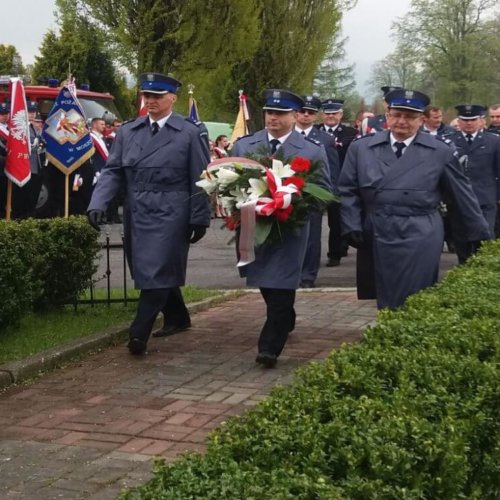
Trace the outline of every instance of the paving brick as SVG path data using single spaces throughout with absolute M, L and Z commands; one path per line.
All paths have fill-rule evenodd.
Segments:
M 27 386 L 11 387 L 0 394 L 0 466 L 2 474 L 0 498 L 40 499 L 59 498 L 89 498 L 100 500 L 115 498 L 122 488 L 136 486 L 151 477 L 152 460 L 157 454 L 170 462 L 186 451 L 204 452 L 209 433 L 233 416 L 241 414 L 264 398 L 275 384 L 285 385 L 291 382 L 293 370 L 311 359 L 321 360 L 342 343 L 360 340 L 364 327 L 373 322 L 376 312 L 373 302 L 358 302 L 353 292 L 310 292 L 297 294 L 297 329 L 291 336 L 275 370 L 265 370 L 255 364 L 256 347 L 265 307 L 259 294 L 252 293 L 192 317 L 196 326 L 188 334 L 165 339 L 151 339 L 149 355 L 139 358 L 129 356 L 123 344 L 107 349 L 41 377 Z M 242 321 L 236 325 L 232 318 L 237 309 Z

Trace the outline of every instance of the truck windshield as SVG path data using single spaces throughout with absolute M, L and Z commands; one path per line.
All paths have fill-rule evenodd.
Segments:
M 91 98 L 82 96 L 78 96 L 78 99 L 84 111 L 86 120 L 98 117 L 103 118 L 107 121 L 111 121 L 115 118 L 120 119 L 120 115 L 112 99 L 107 99 Z M 54 103 L 54 99 L 38 99 L 39 110 L 43 118 L 46 118 L 52 109 Z

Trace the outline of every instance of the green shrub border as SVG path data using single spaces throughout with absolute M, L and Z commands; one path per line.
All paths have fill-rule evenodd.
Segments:
M 499 499 L 500 492 L 500 241 L 487 245 L 465 265 L 451 271 L 441 283 L 408 299 L 405 306 L 396 311 L 381 311 L 376 326 L 366 330 L 363 341 L 334 352 L 323 363 L 312 363 L 298 371 L 292 386 L 275 388 L 269 397 L 242 417 L 232 419 L 211 434 L 206 454 L 188 454 L 172 464 L 156 461 L 153 480 L 136 489 L 122 494 L 123 499 L 268 499 Z
M 99 251 L 98 234 L 88 223 L 84 217 L 57 218 L 37 220 L 29 219 L 18 221 L 0 221 L 0 307 L 0 329 L 10 324 L 17 325 L 22 317 L 34 310 L 48 309 L 66 303 L 72 303 L 88 286 L 96 269 L 97 256 Z

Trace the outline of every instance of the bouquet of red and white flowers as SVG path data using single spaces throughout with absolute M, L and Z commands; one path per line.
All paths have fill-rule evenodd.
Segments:
M 316 183 L 321 177 L 322 164 L 300 157 L 286 160 L 270 157 L 254 157 L 253 158 L 231 157 L 214 160 L 201 175 L 201 180 L 195 183 L 215 199 L 219 212 L 224 218 L 226 227 L 232 231 L 241 226 L 240 243 L 240 252 L 242 240 L 250 240 L 249 244 L 257 246 L 266 242 L 272 243 L 281 241 L 285 233 L 295 230 L 308 220 L 308 215 L 311 210 L 321 210 L 327 204 L 336 200 L 336 196 Z

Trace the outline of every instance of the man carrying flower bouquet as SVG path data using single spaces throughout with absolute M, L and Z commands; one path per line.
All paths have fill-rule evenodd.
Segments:
M 309 173 L 314 171 L 314 184 L 323 188 L 324 192 L 332 190 L 326 153 L 321 144 L 306 138 L 294 130 L 296 112 L 304 106 L 304 102 L 300 96 L 286 90 L 270 89 L 264 92 L 265 129 L 243 137 L 236 141 L 230 153 L 235 157 L 249 157 L 262 160 L 276 158 L 283 160 L 284 165 L 278 162 L 276 169 L 289 170 L 288 174 L 283 173 L 281 180 L 291 194 L 292 203 L 283 205 L 286 195 L 280 195 L 280 190 L 269 203 L 267 197 L 257 200 L 257 217 L 268 222 L 270 228 L 278 228 L 276 239 L 269 239 L 255 248 L 255 260 L 239 267 L 241 276 L 247 278 L 247 285 L 259 287 L 267 308 L 266 320 L 259 337 L 257 362 L 267 368 L 274 367 L 295 324 L 295 294 L 300 282 L 302 266 L 306 250 L 309 232 L 308 210 L 318 210 L 315 206 L 303 207 L 307 198 Z M 266 174 L 272 179 L 268 183 L 274 184 L 273 175 L 269 169 Z M 239 235 L 240 241 L 244 236 L 243 226 Z M 254 182 L 254 193 L 260 185 Z M 297 217 L 302 212 L 306 217 Z M 272 211 L 272 216 L 265 217 Z

